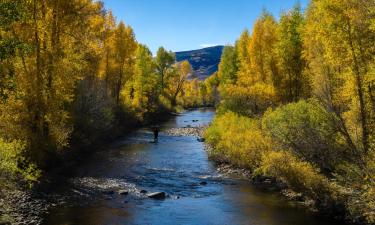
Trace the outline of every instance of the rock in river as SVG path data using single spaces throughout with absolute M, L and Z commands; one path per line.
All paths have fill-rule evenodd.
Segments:
M 158 199 L 164 199 L 166 196 L 165 192 L 155 192 L 151 193 L 147 195 L 149 198 Z
M 197 141 L 200 142 L 204 142 L 205 140 L 205 138 L 197 138 Z
M 206 181 L 202 181 L 201 183 L 200 181 L 200 185 L 207 185 L 207 182 Z
M 129 192 L 126 190 L 119 190 L 118 193 L 120 195 L 128 195 Z

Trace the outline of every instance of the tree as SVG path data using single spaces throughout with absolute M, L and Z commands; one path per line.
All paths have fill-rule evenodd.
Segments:
M 115 50 L 116 70 L 114 88 L 114 96 L 118 107 L 120 103 L 120 94 L 124 84 L 126 80 L 130 79 L 133 71 L 132 67 L 134 63 L 135 56 L 135 52 L 137 47 L 137 43 L 136 43 L 133 31 L 130 27 L 125 26 L 124 22 L 120 22 L 116 29 L 115 36 Z
M 114 41 L 116 25 L 115 19 L 111 11 L 108 11 L 104 16 L 103 29 L 102 34 L 100 38 L 103 44 L 102 54 L 101 61 L 101 69 L 100 76 L 105 78 L 104 79 L 106 84 L 106 89 L 108 89 L 108 91 L 111 91 L 110 86 L 111 86 L 111 82 L 114 72 L 114 56 L 115 46 Z
M 170 51 L 166 51 L 163 47 L 160 47 L 157 52 L 156 59 L 156 67 L 158 74 L 160 78 L 160 94 L 164 94 L 165 82 L 165 78 L 167 75 L 168 71 L 175 62 L 175 55 L 174 53 Z
M 247 81 L 245 82 L 251 82 L 252 75 L 251 62 L 251 56 L 249 51 L 250 45 L 251 37 L 248 31 L 249 30 L 245 30 L 241 35 L 239 39 L 236 42 L 235 47 L 237 55 L 237 59 L 236 61 L 238 69 L 237 75 L 244 83 L 246 79 Z
M 310 6 L 307 13 L 307 21 L 305 35 L 305 55 L 309 62 L 310 71 L 313 83 L 314 93 L 321 101 L 327 109 L 334 112 L 340 119 L 341 123 L 339 124 L 349 146 L 355 151 L 367 154 L 370 150 L 374 148 L 374 113 L 371 103 L 371 87 L 374 81 L 374 58 L 375 46 L 373 45 L 375 38 L 373 13 L 375 9 L 375 2 L 362 0 L 357 1 L 347 0 L 342 1 L 314 0 Z
M 220 62 L 218 72 L 218 77 L 222 85 L 229 83 L 235 83 L 236 81 L 237 73 L 238 69 L 237 64 L 237 53 L 234 47 L 230 46 L 225 46 L 223 50 L 223 51 Z
M 134 88 L 134 97 L 133 104 L 138 108 L 142 109 L 146 109 L 152 110 L 152 107 L 155 107 L 158 100 L 158 88 L 159 83 L 157 75 L 155 72 L 156 65 L 154 63 L 151 51 L 145 46 L 140 44 L 137 49 L 136 55 L 135 70 L 134 81 L 135 79 Z
M 86 72 L 86 54 L 92 48 L 88 48 L 91 36 L 91 24 L 94 18 L 101 17 L 102 4 L 88 1 L 33 1 L 18 1 L 20 9 L 27 9 L 23 20 L 15 20 L 10 24 L 11 29 L 4 31 L 7 36 L 18 40 L 26 46 L 31 46 L 29 51 L 16 51 L 12 59 L 15 87 L 12 94 L 4 104 L 0 106 L 2 118 L 0 135 L 7 140 L 19 139 L 25 141 L 27 150 L 25 154 L 26 159 L 35 162 L 39 165 L 45 165 L 45 157 L 56 149 L 63 149 L 68 145 L 73 126 L 70 121 L 70 111 L 74 97 L 76 86 Z
M 274 53 L 276 45 L 278 39 L 277 32 L 277 23 L 272 15 L 265 11 L 255 23 L 250 41 L 249 52 L 251 59 L 251 71 L 252 73 L 250 82 L 253 84 L 260 81 L 264 83 L 271 84 L 275 85 L 278 80 L 279 73 L 277 65 L 277 59 Z M 244 82 L 250 83 L 246 79 Z
M 176 105 L 176 101 L 177 97 L 182 91 L 184 84 L 189 75 L 192 73 L 192 68 L 190 64 L 187 60 L 184 61 L 176 64 L 176 70 L 172 78 L 170 83 L 172 91 L 172 99 L 171 101 L 174 106 Z
M 278 30 L 279 40 L 277 44 L 277 52 L 280 71 L 280 76 L 276 85 L 279 94 L 281 95 L 284 102 L 296 101 L 304 96 L 308 96 L 307 91 L 308 82 L 306 76 L 305 78 L 303 72 L 305 65 L 305 61 L 302 55 L 303 46 L 302 31 L 304 23 L 304 17 L 298 4 L 291 11 L 282 14 L 280 20 Z

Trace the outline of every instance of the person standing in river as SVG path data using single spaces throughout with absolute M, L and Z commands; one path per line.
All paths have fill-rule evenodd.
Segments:
M 154 139 L 155 144 L 158 140 L 159 127 L 158 126 L 154 126 L 153 129 Z

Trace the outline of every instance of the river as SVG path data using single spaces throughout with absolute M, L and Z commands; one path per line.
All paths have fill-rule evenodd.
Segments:
M 167 224 L 176 225 L 180 224 L 213 225 L 332 225 L 339 224 L 316 216 L 297 204 L 287 201 L 277 193 L 256 188 L 246 179 L 227 176 L 219 173 L 216 169 L 214 163 L 209 160 L 203 143 L 197 141 L 195 137 L 187 136 L 170 136 L 163 132 L 159 133 L 159 143 L 150 143 L 153 134 L 147 129 L 141 129 L 97 151 L 75 168 L 68 185 L 56 189 L 56 196 L 64 196 L 63 203 L 49 212 L 45 219 L 45 225 L 99 225 L 132 224 Z M 161 125 L 162 129 L 190 126 L 195 126 L 207 124 L 212 120 L 215 112 L 211 109 L 199 109 L 186 112 L 169 120 Z M 168 196 L 163 200 L 150 199 L 144 194 L 140 193 L 141 190 L 166 192 Z M 121 189 L 129 190 L 129 195 L 121 195 L 116 192 Z

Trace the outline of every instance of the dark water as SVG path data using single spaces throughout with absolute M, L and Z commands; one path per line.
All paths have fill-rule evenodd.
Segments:
M 290 203 L 275 193 L 260 190 L 252 187 L 248 181 L 232 177 L 225 177 L 217 172 L 213 163 L 208 160 L 203 144 L 197 141 L 195 137 L 178 137 L 168 136 L 162 132 L 159 136 L 158 144 L 148 142 L 152 139 L 152 133 L 146 129 L 142 129 L 129 136 L 123 138 L 85 160 L 85 164 L 79 166 L 76 170 L 76 175 L 72 178 L 68 186 L 60 189 L 61 195 L 67 195 L 66 203 L 51 211 L 45 220 L 47 225 L 73 225 L 142 224 L 212 224 L 229 225 L 234 224 L 265 225 L 334 225 L 335 223 L 312 215 L 296 205 Z M 213 111 L 209 109 L 201 109 L 187 112 L 170 120 L 162 125 L 164 129 L 189 125 L 194 126 L 209 123 L 214 115 Z M 149 191 L 165 191 L 169 196 L 164 200 L 153 200 L 138 192 L 143 189 Z M 131 191 L 126 197 L 116 193 L 118 189 L 126 189 Z M 105 192 L 109 190 L 115 190 L 114 194 Z M 203 181 L 207 181 L 207 185 L 199 184 Z

